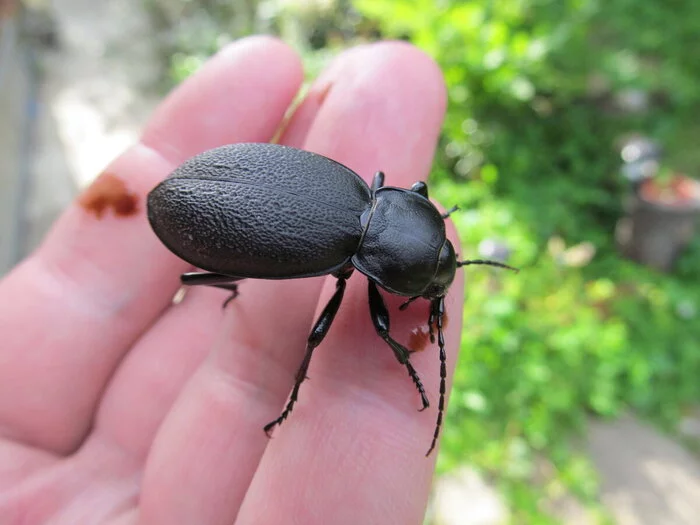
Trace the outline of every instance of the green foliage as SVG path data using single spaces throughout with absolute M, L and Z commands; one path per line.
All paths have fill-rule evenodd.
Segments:
M 673 430 L 683 408 L 700 400 L 700 362 L 698 313 L 700 289 L 695 276 L 700 260 L 700 242 L 689 248 L 672 275 L 662 275 L 619 258 L 614 247 L 613 232 L 625 188 L 618 174 L 617 142 L 622 134 L 637 131 L 659 138 L 667 146 L 670 162 L 685 168 L 697 167 L 697 148 L 690 144 L 696 125 L 690 118 L 700 107 L 700 58 L 694 52 L 694 40 L 700 29 L 700 4 L 687 0 L 668 5 L 656 2 L 573 0 L 461 1 L 357 0 L 354 5 L 378 26 L 384 37 L 407 38 L 431 54 L 440 64 L 448 84 L 449 106 L 430 192 L 446 205 L 458 204 L 463 211 L 454 216 L 467 258 L 486 237 L 504 240 L 513 250 L 512 264 L 522 267 L 519 276 L 483 268 L 467 268 L 467 294 L 461 350 L 438 465 L 446 470 L 468 461 L 493 477 L 509 497 L 515 523 L 552 523 L 543 501 L 559 490 L 571 492 L 596 511 L 597 484 L 592 466 L 572 444 L 575 436 L 583 434 L 589 414 L 612 418 L 630 408 Z M 649 106 L 642 114 L 622 111 L 614 105 L 617 94 L 630 88 L 648 94 Z M 554 236 L 568 244 L 591 243 L 598 250 L 590 265 L 575 261 L 565 248 L 554 250 Z M 552 466 L 542 478 L 542 462 Z
M 275 34 L 303 54 L 309 77 L 320 71 L 322 64 L 326 64 L 331 56 L 347 45 L 347 36 L 362 33 L 359 15 L 346 5 L 348 0 L 340 0 L 308 2 L 304 0 L 294 1 L 266 0 L 143 0 L 153 25 L 158 30 L 154 37 L 160 46 L 168 71 L 168 85 L 164 86 L 168 90 L 186 78 L 199 68 L 207 58 L 229 42 L 248 35 L 264 33 Z
M 143 0 L 146 10 L 156 31 L 153 37 L 164 58 L 168 81 L 163 87 L 164 91 L 183 80 L 199 68 L 206 59 L 227 43 L 235 39 L 265 29 L 265 24 L 257 18 L 258 0 L 247 0 L 232 2 L 228 0 Z

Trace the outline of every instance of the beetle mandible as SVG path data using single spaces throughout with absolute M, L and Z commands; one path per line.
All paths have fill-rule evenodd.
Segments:
M 482 264 L 514 269 L 499 262 L 483 260 L 459 261 L 445 231 L 445 220 L 455 208 L 442 215 L 430 201 L 426 184 L 418 181 L 409 189 L 384 186 L 384 173 L 376 172 L 371 188 L 352 170 L 326 157 L 299 149 L 267 143 L 239 143 L 216 148 L 190 158 L 151 191 L 148 197 L 148 218 L 152 228 L 164 245 L 180 258 L 205 271 L 182 274 L 181 280 L 184 285 L 209 285 L 233 292 L 226 303 L 237 295 L 238 282 L 245 278 L 268 279 L 287 279 L 331 275 L 337 279 L 335 292 L 315 323 L 308 338 L 306 350 L 287 404 L 279 417 L 263 427 L 267 435 L 290 414 L 298 397 L 300 386 L 306 377 L 312 353 L 325 337 L 341 304 L 348 277 L 356 269 L 368 278 L 369 310 L 375 330 L 391 349 L 399 363 L 405 366 L 421 398 L 423 410 L 430 406 L 422 383 L 410 360 L 410 351 L 391 337 L 389 313 L 377 287 L 408 298 L 401 309 L 420 297 L 430 301 L 428 325 L 431 343 L 436 329 L 440 360 L 440 389 L 437 420 L 431 444 L 426 456 L 434 449 L 440 432 L 445 404 L 446 358 L 443 333 L 444 299 L 459 266 Z

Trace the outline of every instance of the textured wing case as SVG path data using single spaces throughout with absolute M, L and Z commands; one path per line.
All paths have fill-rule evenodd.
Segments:
M 369 187 L 351 170 L 325 157 L 300 150 L 271 144 L 234 144 L 209 151 L 188 160 L 152 191 L 148 199 L 149 220 L 154 230 L 163 243 L 181 258 L 202 269 L 244 277 L 271 278 L 289 278 L 325 274 L 347 262 L 357 248 L 361 234 L 360 215 L 370 206 L 371 198 Z

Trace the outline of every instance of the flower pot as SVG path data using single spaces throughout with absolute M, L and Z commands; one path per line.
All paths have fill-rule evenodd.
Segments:
M 700 182 L 681 174 L 675 174 L 667 181 L 662 182 L 656 178 L 646 179 L 636 189 L 637 191 L 627 196 L 625 204 L 626 216 L 617 223 L 616 236 L 618 247 L 624 256 L 662 271 L 670 271 L 675 261 L 692 238 L 700 211 Z

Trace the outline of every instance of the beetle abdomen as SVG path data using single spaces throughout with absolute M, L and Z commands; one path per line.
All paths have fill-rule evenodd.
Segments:
M 165 245 L 181 258 L 202 269 L 244 277 L 271 278 L 289 278 L 325 274 L 346 263 L 357 248 L 361 234 L 360 215 L 371 203 L 369 188 L 356 174 L 330 159 L 304 151 L 267 144 L 236 144 L 209 151 L 190 159 L 151 192 L 148 205 L 150 222 L 155 232 Z

